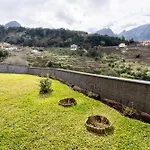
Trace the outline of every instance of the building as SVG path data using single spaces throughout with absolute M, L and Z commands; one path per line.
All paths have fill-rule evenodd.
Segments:
M 139 44 L 138 42 L 137 47 L 142 47 L 143 46 L 140 42 Z
M 77 50 L 78 48 L 79 47 L 75 44 L 74 44 L 72 45 L 71 46 L 71 50 Z
M 120 43 L 118 47 L 121 48 L 125 48 L 126 47 L 125 43 Z
M 42 53 L 36 50 L 32 50 L 31 53 L 31 54 L 40 55 Z
M 0 42 L 0 47 L 1 49 L 10 48 L 12 46 L 8 43 L 2 42 L 1 44 Z
M 148 41 L 144 41 L 140 44 L 142 44 L 142 46 L 150 46 L 150 40 L 146 40 Z

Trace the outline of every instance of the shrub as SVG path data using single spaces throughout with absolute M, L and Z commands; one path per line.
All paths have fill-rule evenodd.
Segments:
M 50 79 L 48 78 L 43 78 L 42 80 L 41 78 L 40 85 L 40 93 L 43 94 L 49 93 L 53 91 L 51 87 L 52 83 Z
M 126 73 L 124 73 L 119 76 L 125 78 L 135 79 L 135 77 Z
M 62 67 L 61 63 L 57 63 L 50 61 L 48 61 L 45 66 L 47 67 L 54 68 L 62 68 Z
M 129 117 L 136 113 L 136 111 L 133 106 L 133 102 L 131 107 L 125 107 L 123 111 L 124 116 L 129 116 Z
M 133 71 L 132 70 L 131 75 L 135 76 L 136 79 L 145 80 L 149 80 L 148 76 L 147 75 L 148 69 L 146 68 L 142 68 L 138 71 Z
M 0 58 L 4 58 L 8 57 L 8 52 L 3 50 L 0 50 Z
M 150 72 L 149 70 L 146 74 L 148 79 L 150 80 Z
M 126 107 L 123 111 L 124 116 L 132 116 L 136 111 L 136 110 L 132 108 Z
M 117 77 L 120 75 L 113 69 L 111 68 L 105 68 L 107 69 L 103 68 L 105 69 L 101 69 L 101 74 L 104 75 Z
M 95 57 L 95 61 L 97 61 L 101 59 L 99 57 Z
M 8 56 L 8 52 L 3 50 L 0 50 L 0 57 L 4 57 Z

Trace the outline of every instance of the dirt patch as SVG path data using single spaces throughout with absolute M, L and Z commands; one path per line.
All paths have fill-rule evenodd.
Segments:
M 97 116 L 92 116 L 88 117 L 88 119 L 85 124 L 86 127 L 88 131 L 91 131 L 97 134 L 106 134 L 111 131 L 113 130 L 112 124 L 111 123 L 106 117 L 102 116 L 95 115 Z
M 73 98 L 66 98 L 62 100 L 60 100 L 58 104 L 64 106 L 65 107 L 69 107 L 77 104 L 76 100 Z

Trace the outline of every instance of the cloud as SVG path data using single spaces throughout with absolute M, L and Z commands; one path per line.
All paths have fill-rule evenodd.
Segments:
M 100 28 L 108 27 L 112 28 L 116 33 L 120 32 L 125 29 L 126 30 L 130 29 L 139 25 L 145 24 L 146 23 L 150 23 L 150 11 L 149 9 L 150 1 L 148 0 L 139 1 L 135 0 L 128 0 L 124 1 L 120 0 L 66 0 L 45 0 L 47 1 L 39 0 L 1 0 L 0 11 L 1 24 L 4 24 L 11 20 L 15 20 L 19 22 L 24 26 L 31 27 L 38 27 L 61 28 L 66 28 L 76 30 L 81 30 L 88 31 L 88 29 L 97 30 L 102 29 Z
M 68 14 L 64 11 L 58 11 L 56 14 L 57 19 L 61 20 L 59 21 L 64 21 L 65 22 L 69 25 L 71 25 L 75 23 L 76 21 L 72 16 L 66 15 Z
M 136 23 L 128 23 L 130 24 L 126 24 L 121 27 L 123 28 L 128 28 L 133 27 L 139 25 Z

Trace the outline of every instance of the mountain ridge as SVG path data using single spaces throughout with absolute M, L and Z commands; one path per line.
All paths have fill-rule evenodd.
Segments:
M 21 27 L 21 24 L 16 21 L 11 21 L 9 22 L 4 25 L 6 28 L 13 27 Z
M 124 30 L 120 33 L 119 34 L 115 34 L 110 28 L 106 28 L 99 30 L 96 32 L 94 33 L 98 34 L 103 35 L 115 36 L 120 37 L 124 36 L 127 40 L 129 40 L 133 38 L 135 40 L 139 41 L 150 40 L 150 22 L 149 24 L 145 24 L 132 29 L 127 31 L 125 30 Z
M 115 35 L 113 31 L 109 28 L 104 28 L 98 31 L 96 31 L 96 34 L 104 35 L 113 36 Z

